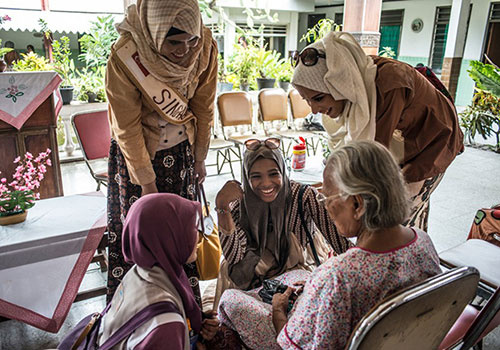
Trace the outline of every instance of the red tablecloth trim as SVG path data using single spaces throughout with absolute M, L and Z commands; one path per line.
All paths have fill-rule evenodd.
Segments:
M 102 238 L 106 228 L 106 214 L 103 214 L 90 229 L 77 261 L 72 271 L 64 289 L 62 296 L 56 308 L 52 318 L 48 318 L 33 311 L 0 299 L 0 315 L 12 319 L 20 321 L 49 332 L 57 333 L 62 325 L 75 299 L 84 276 L 98 246 Z
M 47 87 L 40 92 L 25 108 L 17 117 L 15 117 L 8 113 L 0 109 L 0 119 L 13 126 L 19 130 L 30 117 L 33 113 L 55 90 L 59 98 L 55 107 L 55 113 L 56 118 L 62 106 L 62 99 L 58 90 L 59 85 L 62 81 L 61 77 L 57 73 L 47 86 Z

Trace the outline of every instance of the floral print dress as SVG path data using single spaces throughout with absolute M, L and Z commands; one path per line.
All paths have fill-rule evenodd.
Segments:
M 429 237 L 425 232 L 415 229 L 415 238 L 405 246 L 386 252 L 374 252 L 357 247 L 351 248 L 344 254 L 330 258 L 312 273 L 297 270 L 288 272 L 277 278 L 288 285 L 301 280 L 307 281 L 302 294 L 298 299 L 288 316 L 288 322 L 279 334 L 275 332 L 272 322 L 271 305 L 263 303 L 257 293 L 258 289 L 247 292 L 236 290 L 228 290 L 223 294 L 219 307 L 219 317 L 222 323 L 238 332 L 243 342 L 252 349 L 344 349 L 352 330 L 365 314 L 378 302 L 396 291 L 416 283 L 441 272 L 438 255 Z

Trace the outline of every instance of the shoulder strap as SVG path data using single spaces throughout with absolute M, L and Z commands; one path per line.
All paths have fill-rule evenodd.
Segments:
M 165 313 L 176 313 L 181 314 L 175 305 L 171 302 L 157 302 L 159 303 L 152 304 L 146 307 L 140 311 L 136 314 L 123 325 L 110 337 L 100 346 L 98 350 L 109 350 L 129 335 L 146 322 L 152 318 L 158 315 Z
M 312 236 L 308 228 L 307 227 L 304 216 L 303 207 L 303 197 L 305 190 L 307 186 L 305 185 L 301 185 L 299 190 L 298 199 L 298 209 L 300 217 L 301 224 L 303 228 L 306 233 L 307 239 L 309 242 L 314 258 L 316 266 L 320 266 L 320 261 L 316 250 Z

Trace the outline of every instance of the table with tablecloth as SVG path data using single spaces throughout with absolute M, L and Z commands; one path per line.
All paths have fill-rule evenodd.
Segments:
M 106 227 L 106 197 L 100 192 L 54 198 L 37 201 L 35 206 L 29 210 L 27 220 L 19 224 L 0 227 L 0 316 L 18 320 L 47 331 L 56 332 L 60 329 L 78 292 L 79 287 L 87 269 L 102 238 Z

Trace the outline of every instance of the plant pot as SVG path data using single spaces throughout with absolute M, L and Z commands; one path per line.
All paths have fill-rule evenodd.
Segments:
M 95 103 L 97 99 L 97 94 L 93 92 L 87 92 L 86 95 L 87 95 L 87 99 L 88 103 Z
M 279 81 L 279 87 L 283 89 L 284 91 L 288 91 L 290 83 L 290 82 Z
M 4 72 L 7 68 L 7 64 L 6 64 L 5 60 L 1 59 L 0 60 L 0 72 Z
M 275 83 L 276 79 L 261 78 L 257 78 L 257 85 L 259 90 L 267 88 L 274 88 Z
M 27 211 L 23 211 L 25 212 L 16 213 L 11 215 L 4 216 L 0 216 L 0 225 L 4 226 L 7 225 L 15 224 L 20 223 L 25 221 L 27 216 Z
M 221 92 L 232 91 L 233 87 L 233 83 L 221 82 L 217 83 L 219 92 Z
M 70 104 L 70 103 L 73 99 L 74 86 L 61 86 L 59 89 L 62 99 L 64 105 Z
M 240 90 L 243 91 L 248 92 L 249 90 L 249 83 L 240 83 Z

